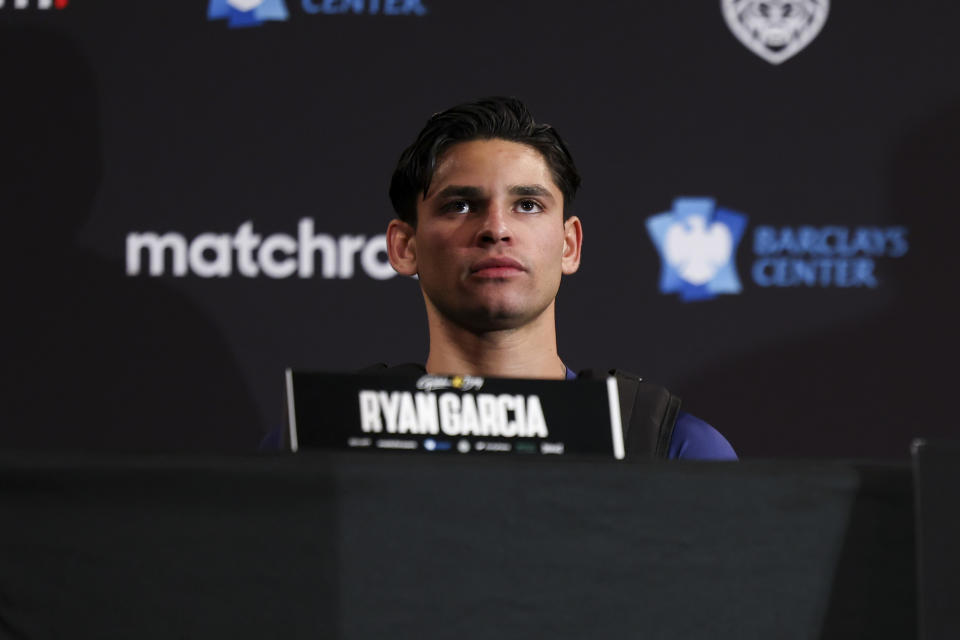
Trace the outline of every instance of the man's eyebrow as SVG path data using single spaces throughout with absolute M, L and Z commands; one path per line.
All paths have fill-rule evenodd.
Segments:
M 482 189 L 474 186 L 456 185 L 449 185 L 436 193 L 434 197 L 440 198 L 457 197 L 475 199 L 479 199 L 483 197 L 484 193 Z
M 544 186 L 537 184 L 531 185 L 514 185 L 510 187 L 508 191 L 511 195 L 522 196 L 552 197 L 552 193 Z

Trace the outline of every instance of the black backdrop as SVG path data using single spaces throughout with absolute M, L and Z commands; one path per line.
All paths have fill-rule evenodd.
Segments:
M 906 457 L 911 436 L 956 433 L 948 402 L 954 377 L 958 154 L 960 149 L 960 57 L 955 36 L 960 7 L 946 2 L 879 3 L 854 0 L 832 3 L 821 31 L 800 53 L 776 65 L 750 51 L 725 22 L 721 3 L 452 2 L 265 1 L 254 12 L 282 5 L 288 17 L 239 29 L 217 15 L 237 10 L 208 0 L 174 3 L 74 0 L 46 7 L 7 0 L 0 9 L 0 207 L 6 227 L 2 256 L 4 300 L 2 447 L 249 449 L 281 421 L 282 368 L 354 369 L 376 361 L 422 361 L 427 350 L 424 315 L 416 281 L 385 276 L 378 243 L 391 213 L 385 190 L 395 159 L 430 114 L 458 102 L 489 94 L 518 95 L 566 137 L 585 180 L 575 208 L 585 227 L 584 266 L 561 286 L 558 306 L 560 353 L 571 368 L 618 366 L 663 382 L 685 397 L 686 408 L 720 428 L 742 456 Z M 709 197 L 748 220 L 733 261 L 743 290 L 692 303 L 659 289 L 661 261 L 645 222 L 687 196 Z M 841 257 L 837 238 L 864 228 L 902 234 L 904 245 L 856 255 L 871 262 L 876 286 L 844 287 L 839 280 L 779 287 L 756 277 L 756 231 L 764 226 L 780 234 L 806 227 L 832 235 L 830 259 Z M 232 244 L 245 233 L 272 239 L 272 257 L 243 266 Z M 303 219 L 324 248 L 308 278 L 293 248 Z M 172 248 L 151 275 L 148 232 L 185 251 L 179 276 Z M 825 256 L 783 249 L 775 258 L 812 262 Z

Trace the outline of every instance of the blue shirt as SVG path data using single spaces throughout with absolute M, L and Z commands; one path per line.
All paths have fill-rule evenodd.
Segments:
M 734 461 L 738 459 L 734 450 L 727 440 L 712 426 L 700 419 L 688 413 L 681 411 L 677 417 L 668 452 L 668 459 L 727 461 Z M 568 368 L 566 376 L 568 380 L 578 378 L 575 372 Z

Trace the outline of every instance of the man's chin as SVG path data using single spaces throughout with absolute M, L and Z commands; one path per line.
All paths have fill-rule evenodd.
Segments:
M 494 310 L 482 309 L 463 316 L 461 324 L 472 331 L 477 333 L 510 330 L 522 327 L 530 321 L 529 314 L 515 311 L 502 309 Z
M 536 314 L 531 313 L 529 309 L 520 309 L 502 306 L 496 307 L 481 307 L 442 314 L 457 324 L 475 333 L 482 333 L 511 330 L 522 327 L 530 322 Z
M 453 300 L 443 297 L 434 298 L 427 296 L 428 312 L 432 306 L 434 312 L 454 324 L 475 333 L 482 333 L 517 329 L 532 323 L 549 307 L 549 303 L 542 305 L 531 305 L 531 296 L 525 294 L 513 296 L 494 296 L 488 297 L 474 296 L 469 305 L 456 304 L 464 300 Z

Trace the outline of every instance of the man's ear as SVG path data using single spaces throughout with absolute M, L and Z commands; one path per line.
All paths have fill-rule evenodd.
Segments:
M 398 219 L 392 219 L 388 226 L 386 237 L 389 262 L 400 275 L 412 276 L 417 274 L 415 231 L 411 225 Z
M 562 258 L 562 274 L 569 275 L 575 273 L 579 268 L 583 236 L 581 222 L 576 216 L 570 216 L 564 223 L 564 242 Z

